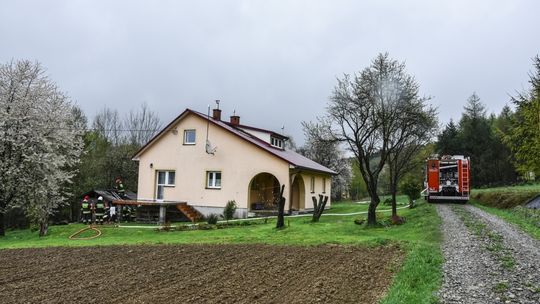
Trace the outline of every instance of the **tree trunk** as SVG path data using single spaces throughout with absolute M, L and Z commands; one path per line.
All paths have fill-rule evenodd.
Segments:
M 313 196 L 312 199 L 314 206 L 314 211 L 312 219 L 312 222 L 318 222 L 322 214 L 327 203 L 329 197 L 325 196 L 319 195 L 319 199 L 318 203 L 316 197 Z
M 378 203 L 377 203 L 375 198 L 373 196 L 369 205 L 368 212 L 368 226 L 376 226 L 377 223 L 376 218 L 376 210 Z
M 368 210 L 368 226 L 375 226 L 377 225 L 376 214 L 376 209 L 380 201 L 380 199 L 377 193 L 377 182 L 372 178 L 370 182 L 365 184 L 367 184 L 368 191 L 371 199 Z
M 280 197 L 278 203 L 278 215 L 276 227 L 278 229 L 284 228 L 284 208 L 286 199 L 283 196 L 284 189 L 285 185 L 282 185 L 280 193 Z
M 6 236 L 5 235 L 5 228 L 4 217 L 4 213 L 2 212 L 0 212 L 0 237 Z
M 392 204 L 392 218 L 398 217 L 397 216 L 397 200 L 396 202 L 397 186 L 395 185 L 391 185 L 391 190 Z
M 48 221 L 46 220 L 42 222 L 40 222 L 40 227 L 39 236 L 42 237 L 46 235 L 47 235 L 48 231 Z

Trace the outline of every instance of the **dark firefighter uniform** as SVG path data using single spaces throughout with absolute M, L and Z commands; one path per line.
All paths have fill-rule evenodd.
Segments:
M 122 219 L 127 222 L 130 222 L 131 220 L 131 215 L 132 213 L 131 206 L 126 206 L 128 205 L 124 206 L 123 205 L 122 212 Z
M 81 206 L 82 212 L 82 220 L 84 224 L 90 224 L 92 221 L 91 205 L 89 201 L 88 200 L 88 196 L 86 196 L 82 202 Z
M 105 211 L 105 205 L 103 199 L 104 198 L 100 196 L 97 201 L 95 205 L 95 209 L 96 223 L 99 224 L 103 224 L 103 219 Z
M 125 198 L 125 189 L 121 179 L 117 179 L 116 182 L 116 188 L 117 192 L 121 198 Z

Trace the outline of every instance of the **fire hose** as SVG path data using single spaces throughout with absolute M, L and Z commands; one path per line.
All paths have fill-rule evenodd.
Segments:
M 102 233 L 100 230 L 95 227 L 91 226 L 89 226 L 87 227 L 82 229 L 76 232 L 70 236 L 69 237 L 70 240 L 88 240 L 93 239 L 99 237 Z M 96 232 L 96 234 L 92 236 L 88 237 L 79 237 L 77 236 L 88 230 L 92 230 Z

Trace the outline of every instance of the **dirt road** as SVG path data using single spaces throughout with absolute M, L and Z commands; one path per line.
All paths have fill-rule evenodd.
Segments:
M 437 204 L 437 210 L 443 221 L 442 228 L 444 239 L 442 249 L 446 261 L 443 267 L 444 274 L 443 285 L 439 293 L 440 303 L 540 303 L 540 242 L 523 233 L 516 227 L 471 205 L 459 205 Z
M 403 252 L 396 247 L 384 247 L 370 248 L 346 246 L 321 246 L 311 247 L 256 245 L 198 245 L 164 246 L 114 246 L 106 247 L 0 250 L 0 303 L 9 303 L 315 303 L 376 303 L 384 293 L 391 282 L 392 274 L 390 269 L 397 269 L 396 265 L 402 262 Z

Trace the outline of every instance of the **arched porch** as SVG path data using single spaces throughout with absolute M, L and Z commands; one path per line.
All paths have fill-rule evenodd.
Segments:
M 291 211 L 295 211 L 304 210 L 305 208 L 305 187 L 304 182 L 302 176 L 298 174 L 294 178 L 291 189 Z
M 250 181 L 248 192 L 248 209 L 253 212 L 277 211 L 277 203 L 280 193 L 280 184 L 278 179 L 274 175 L 264 172 L 256 175 Z

